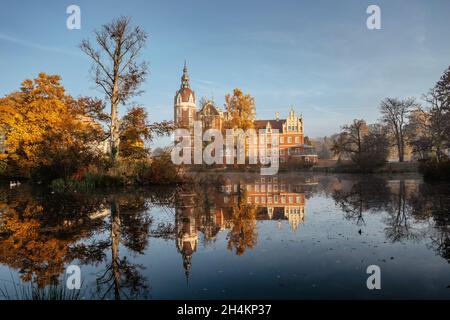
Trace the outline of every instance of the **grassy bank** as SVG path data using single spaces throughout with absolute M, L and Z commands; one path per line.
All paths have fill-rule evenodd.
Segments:
M 365 173 L 360 168 L 350 161 L 341 161 L 339 162 L 335 160 L 320 160 L 318 164 L 314 167 L 312 169 L 313 172 L 340 173 Z M 419 162 L 388 162 L 382 167 L 377 169 L 372 173 L 383 174 L 413 173 L 419 173 Z
M 61 178 L 55 179 L 50 182 L 50 186 L 54 191 L 61 192 L 85 192 L 96 189 L 113 188 L 120 188 L 132 186 L 136 187 L 158 185 L 174 185 L 186 182 L 189 180 L 185 175 L 185 171 L 183 167 L 175 166 L 170 160 L 169 155 L 165 154 L 151 159 L 133 160 L 127 159 L 118 161 L 110 167 L 106 168 L 90 167 L 80 173 L 67 178 Z

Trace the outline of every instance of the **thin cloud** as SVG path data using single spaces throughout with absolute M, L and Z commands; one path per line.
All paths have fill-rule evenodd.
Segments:
M 11 43 L 18 45 L 40 50 L 57 53 L 68 55 L 76 56 L 80 56 L 80 54 L 74 51 L 65 50 L 57 47 L 55 47 L 43 45 L 26 40 L 21 39 L 19 38 L 13 37 L 0 33 L 0 41 L 3 41 Z

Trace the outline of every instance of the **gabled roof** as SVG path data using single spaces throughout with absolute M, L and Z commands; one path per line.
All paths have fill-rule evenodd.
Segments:
M 212 103 L 209 103 L 205 104 L 199 112 L 199 113 L 203 113 L 208 110 L 209 113 L 212 114 L 217 115 L 221 115 L 221 113 L 219 109 L 213 104 Z
M 267 127 L 267 123 L 270 123 L 272 129 L 278 129 L 281 134 L 283 128 L 283 124 L 287 121 L 284 119 L 280 119 L 278 120 L 256 120 L 254 121 L 254 125 L 255 129 L 264 129 Z

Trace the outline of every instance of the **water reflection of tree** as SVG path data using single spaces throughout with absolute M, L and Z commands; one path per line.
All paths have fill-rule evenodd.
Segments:
M 144 196 L 138 193 L 111 195 L 106 198 L 110 208 L 109 215 L 104 224 L 104 230 L 109 232 L 109 237 L 105 239 L 95 241 L 87 245 L 78 246 L 76 249 L 81 256 L 88 257 L 87 261 L 80 260 L 87 263 L 104 263 L 106 266 L 104 270 L 99 273 L 97 280 L 97 294 L 100 299 L 111 298 L 118 300 L 124 298 L 128 299 L 133 298 L 142 298 L 146 297 L 149 291 L 148 281 L 143 276 L 140 271 L 145 268 L 141 265 L 132 263 L 126 256 L 121 257 L 119 250 L 121 245 L 128 249 L 130 253 L 142 254 L 148 245 L 151 219 L 147 211 L 147 202 Z M 109 257 L 104 253 L 110 250 L 110 255 Z
M 397 242 L 407 240 L 417 240 L 423 237 L 423 232 L 415 227 L 418 221 L 415 221 L 411 213 L 412 208 L 410 202 L 413 190 L 409 190 L 406 185 L 405 180 L 400 180 L 395 182 L 395 184 L 390 186 L 390 198 L 387 207 L 388 215 L 386 223 L 386 229 L 385 229 L 387 238 L 393 242 Z M 412 187 L 416 187 L 414 183 Z
M 417 180 L 390 180 L 372 177 L 361 180 L 351 180 L 346 186 L 333 190 L 333 198 L 338 206 L 344 211 L 346 218 L 353 220 L 358 224 L 364 223 L 364 214 L 369 213 L 382 213 L 386 214 L 384 222 L 386 238 L 393 242 L 399 242 L 407 240 L 417 241 L 426 238 L 431 238 L 433 248 L 443 257 L 450 261 L 450 215 L 450 189 L 448 185 L 433 185 L 421 183 Z
M 433 220 L 433 230 L 430 231 L 430 237 L 433 249 L 450 263 L 450 186 L 447 184 L 427 184 L 425 183 L 420 185 L 418 192 L 411 197 L 412 215 L 418 219 L 425 221 Z
M 357 225 L 361 225 L 365 223 L 364 218 L 364 213 L 373 210 L 382 210 L 386 208 L 389 202 L 390 193 L 387 185 L 387 181 L 383 179 L 369 176 L 369 178 L 359 181 L 354 181 L 349 189 L 345 188 L 336 190 L 333 191 L 332 196 L 335 202 L 343 211 L 347 219 L 356 220 Z
M 102 199 L 92 198 L 86 201 L 79 202 L 79 195 L 72 195 L 63 201 L 59 195 L 54 196 L 34 194 L 29 190 L 13 194 L 8 191 L 3 190 L 2 202 L 0 204 L 0 262 L 18 270 L 23 281 L 34 281 L 40 288 L 50 285 L 58 285 L 60 274 L 64 272 L 64 266 L 74 259 L 72 249 L 76 242 L 92 235 L 93 230 L 98 229 L 101 225 L 101 221 L 89 219 L 89 215 L 102 205 Z
M 24 282 L 32 281 L 41 288 L 57 285 L 65 271 L 65 266 L 75 261 L 82 264 L 106 265 L 104 272 L 99 277 L 99 296 L 109 298 L 134 297 L 145 294 L 148 288 L 146 281 L 139 271 L 141 266 L 133 264 L 127 258 L 119 256 L 119 246 L 123 244 L 131 253 L 142 254 L 148 245 L 150 218 L 148 214 L 146 197 L 139 193 L 104 196 L 73 194 L 61 195 L 44 192 L 36 193 L 24 186 L 20 192 L 0 191 L 0 262 L 18 270 Z M 105 233 L 109 236 L 97 240 L 93 235 Z
M 242 188 L 239 182 L 236 202 L 233 204 L 232 211 L 232 226 L 228 236 L 228 249 L 235 251 L 236 255 L 242 256 L 248 247 L 251 249 L 257 244 L 256 219 L 256 209 L 254 206 L 247 204 L 245 192 Z

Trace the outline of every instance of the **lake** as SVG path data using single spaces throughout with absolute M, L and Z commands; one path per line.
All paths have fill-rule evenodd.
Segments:
M 220 175 L 196 175 L 196 183 L 187 186 L 83 193 L 59 194 L 47 189 L 23 185 L 12 189 L 5 185 L 0 188 L 0 299 L 60 298 L 73 299 L 356 299 L 450 299 L 450 184 L 425 184 L 418 176 L 334 175 L 287 173 L 265 177 L 258 174 L 231 173 Z M 367 286 L 367 268 L 373 265 L 380 267 L 381 290 L 369 290 Z M 67 273 L 68 266 L 78 266 L 81 273 L 81 289 L 67 290 L 66 283 L 71 275 Z

